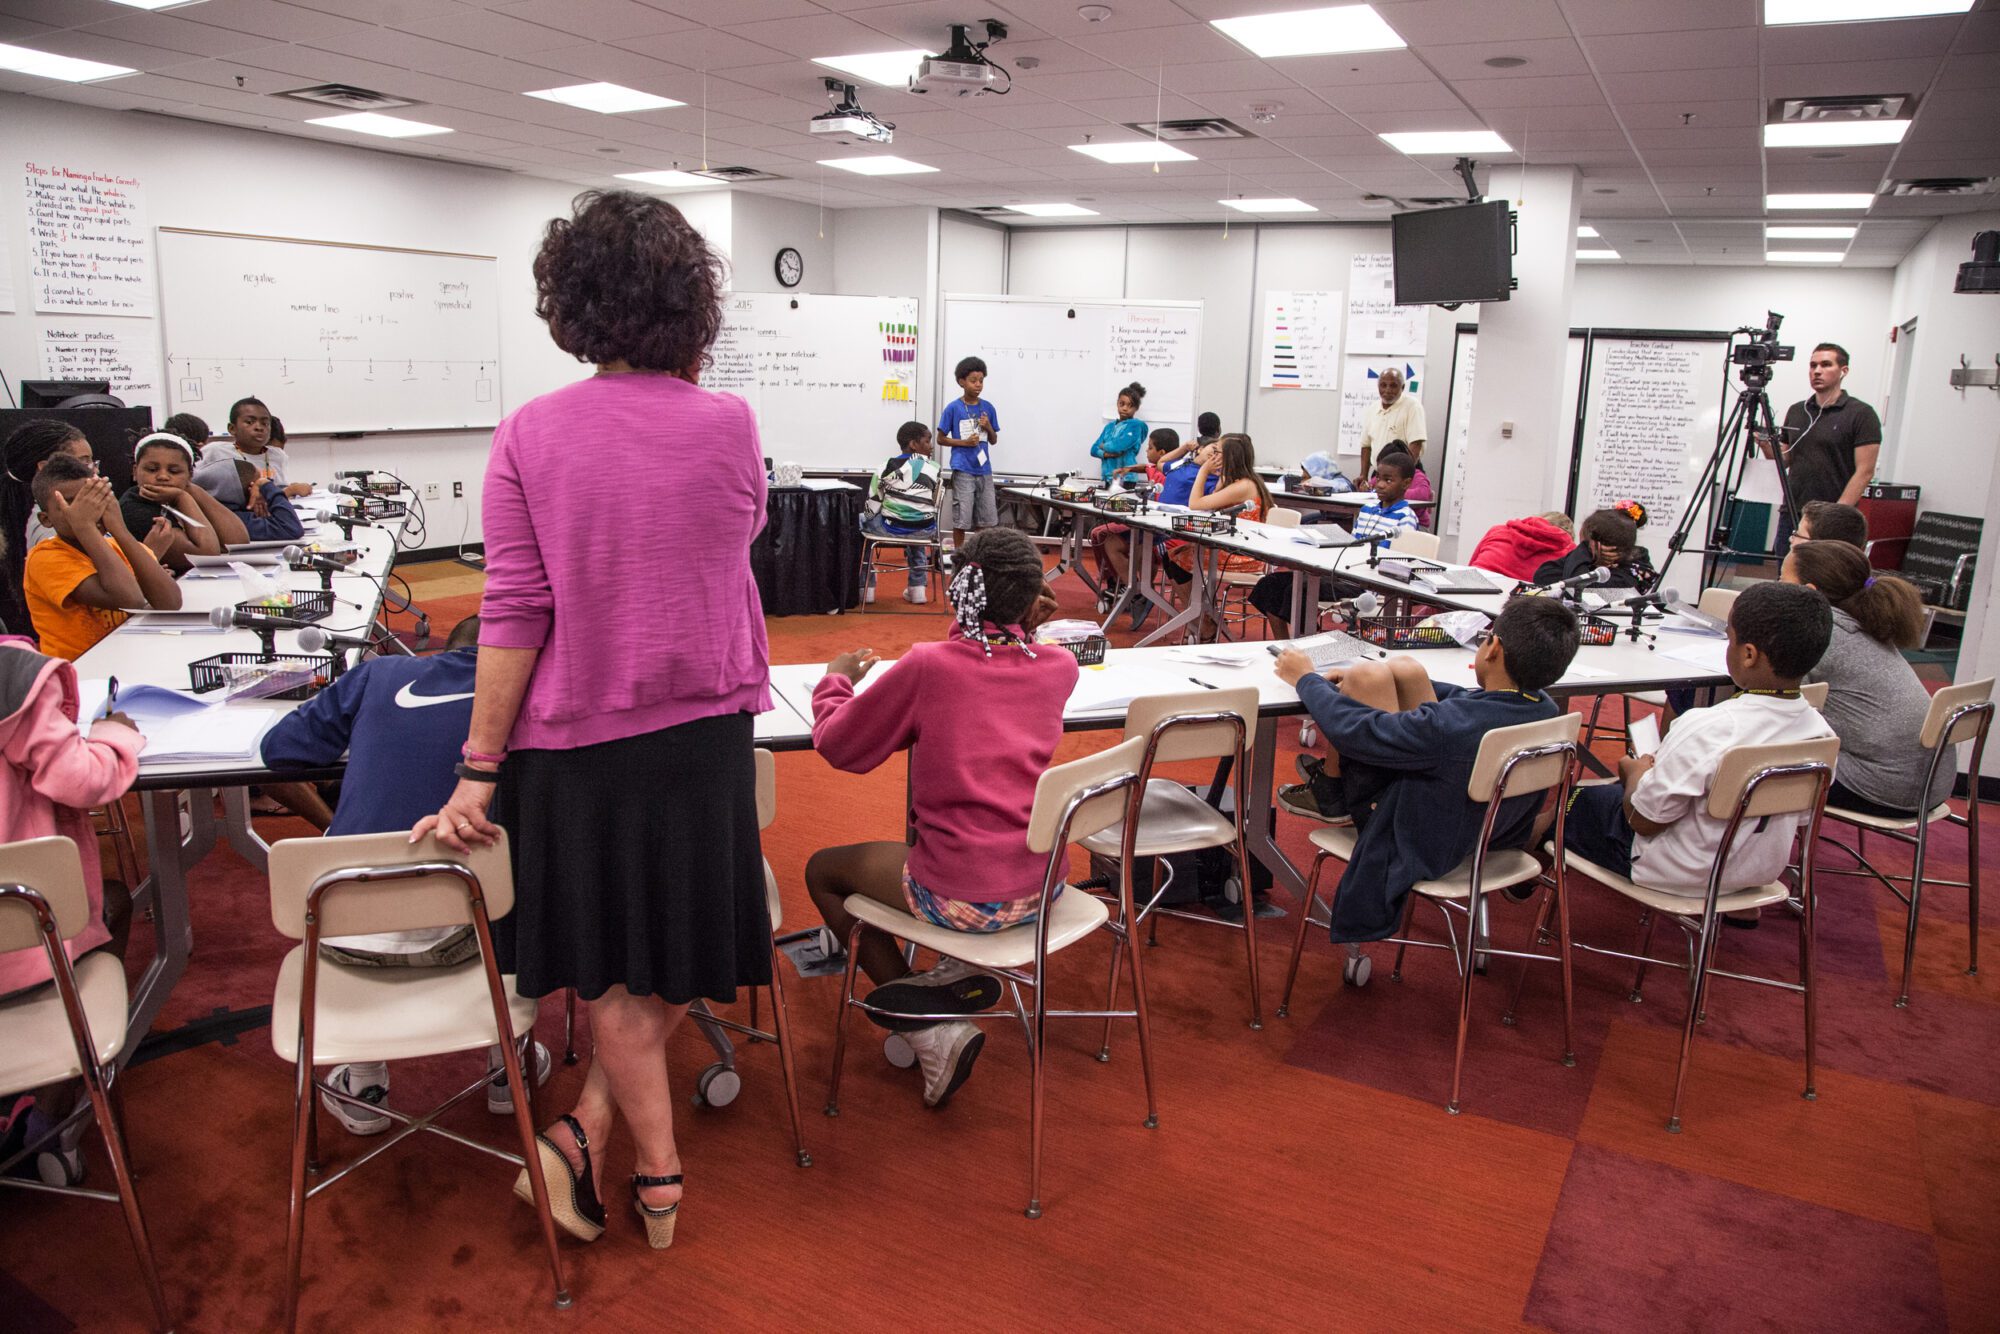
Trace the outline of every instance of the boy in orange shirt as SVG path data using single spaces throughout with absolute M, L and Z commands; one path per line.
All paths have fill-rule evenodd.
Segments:
M 24 594 L 43 653 L 73 661 L 125 620 L 125 608 L 179 609 L 182 592 L 158 557 L 173 541 L 173 527 L 161 516 L 142 543 L 128 530 L 109 482 L 75 459 L 51 459 L 34 480 L 34 495 L 44 521 L 57 535 L 39 542 L 28 554 L 24 570 Z

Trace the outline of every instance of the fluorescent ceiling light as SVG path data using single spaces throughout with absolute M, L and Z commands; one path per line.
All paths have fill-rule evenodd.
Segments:
M 1765 232 L 1767 240 L 1781 239 L 1788 240 L 1847 240 L 1855 236 L 1858 230 L 1857 226 L 1816 226 L 1766 225 Z
M 1577 226 L 1575 239 L 1594 239 L 1599 238 L 1599 232 L 1592 226 L 1586 224 Z
M 891 155 L 872 156 L 819 160 L 819 165 L 848 171 L 867 176 L 879 176 L 935 172 L 940 169 Z
M 392 138 L 414 137 L 452 132 L 451 128 L 377 113 L 363 112 L 307 120 L 308 124 Z
M 1513 152 L 1511 146 L 1498 134 L 1489 130 L 1472 131 L 1438 131 L 1392 132 L 1379 135 L 1382 140 L 1407 155 L 1444 155 L 1505 154 Z
M 612 114 L 684 106 L 684 102 L 639 91 L 608 82 L 597 82 L 528 92 L 527 96 L 604 114 Z
M 916 73 L 919 63 L 933 54 L 922 50 L 898 50 L 892 51 L 812 58 L 817 63 L 881 86 L 903 86 Z
M 1580 260 L 1616 260 L 1620 258 L 1619 253 L 1613 249 L 1604 248 L 1578 249 L 1575 257 Z
M 1844 252 L 1838 251 L 1766 251 L 1766 263 L 1840 263 L 1845 257 Z
M 1872 206 L 1876 195 L 1869 193 L 1787 193 L 1766 195 L 1766 208 L 1772 210 L 1864 210 Z
M 1298 199 L 1289 197 L 1270 197 L 1266 198 L 1249 198 L 1225 199 L 1217 201 L 1225 206 L 1247 213 L 1289 213 L 1318 212 L 1317 208 Z
M 1772 123 L 1764 125 L 1764 146 L 1768 148 L 1797 147 L 1868 146 L 1900 143 L 1912 123 L 1908 120 L 1858 120 Z
M 1098 211 L 1089 209 L 1070 203 L 1045 203 L 1043 204 L 1023 204 L 1005 206 L 1011 211 L 1029 216 L 1046 218 L 1067 217 L 1098 216 Z
M 1261 58 L 1404 49 L 1407 44 L 1368 3 L 1213 20 L 1211 24 Z
M 1195 156 L 1169 144 L 1149 140 L 1098 144 L 1092 143 L 1070 145 L 1071 150 L 1091 156 L 1103 162 L 1117 164 L 1196 160 Z
M 7 44 L 0 44 L 0 69 L 40 77 L 76 83 L 119 77 L 138 72 L 132 68 L 74 58 Z
M 1972 8 L 1972 0 L 1765 0 L 1765 24 L 1774 26 L 1864 21 L 1964 13 Z
M 678 170 L 658 170 L 618 174 L 617 179 L 664 187 L 692 187 L 721 185 L 720 181 Z

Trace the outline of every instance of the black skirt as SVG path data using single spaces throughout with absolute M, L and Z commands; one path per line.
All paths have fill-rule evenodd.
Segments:
M 587 1001 L 616 986 L 678 1004 L 701 998 L 731 1002 L 739 986 L 767 985 L 771 976 L 770 933 L 756 805 L 752 716 L 742 712 L 694 721 L 648 734 L 567 750 L 520 750 L 509 754 L 495 798 L 494 819 L 509 833 L 516 892 L 515 911 L 494 924 L 496 949 L 503 971 L 516 973 L 519 994 L 537 998 L 572 986 Z

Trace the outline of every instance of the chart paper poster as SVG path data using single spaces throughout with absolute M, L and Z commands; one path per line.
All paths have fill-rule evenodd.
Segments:
M 1397 306 L 1394 301 L 1393 259 L 1389 253 L 1358 254 L 1351 259 L 1346 325 L 1346 351 L 1349 356 L 1421 357 L 1426 351 L 1429 308 L 1421 306 Z
M 1340 321 L 1344 312 L 1341 292 L 1328 290 L 1271 290 L 1266 291 L 1262 326 L 1259 387 L 1334 390 L 1340 387 Z
M 1378 385 L 1381 369 L 1395 366 L 1404 373 L 1406 394 L 1420 395 L 1425 360 L 1422 356 L 1389 359 L 1361 356 L 1344 357 L 1339 453 L 1358 454 L 1368 413 L 1381 403 Z
M 157 308 L 153 257 L 141 184 L 136 177 L 79 167 L 74 164 L 28 161 L 24 174 L 28 229 L 28 269 L 35 311 L 152 317 Z
M 108 380 L 111 393 L 133 407 L 146 406 L 162 409 L 167 401 L 163 391 L 158 332 L 153 321 L 43 320 L 40 327 L 39 350 L 42 376 L 55 380 Z

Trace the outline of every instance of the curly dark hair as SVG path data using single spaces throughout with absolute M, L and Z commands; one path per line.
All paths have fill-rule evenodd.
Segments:
M 664 200 L 630 191 L 586 191 L 573 200 L 573 217 L 550 220 L 533 267 L 537 290 L 536 314 L 546 322 L 555 344 L 581 361 L 602 365 L 622 360 L 636 369 L 686 374 L 706 366 L 721 323 L 722 260 L 677 208 Z
M 1013 528 L 995 527 L 975 532 L 958 552 L 960 561 L 981 566 L 987 593 L 986 621 L 998 627 L 1021 623 L 1045 588 L 1045 571 L 1040 552 L 1026 535 Z
M 209 441 L 211 433 L 208 423 L 193 414 L 184 412 L 172 415 L 163 422 L 160 429 L 179 435 L 198 451 Z

